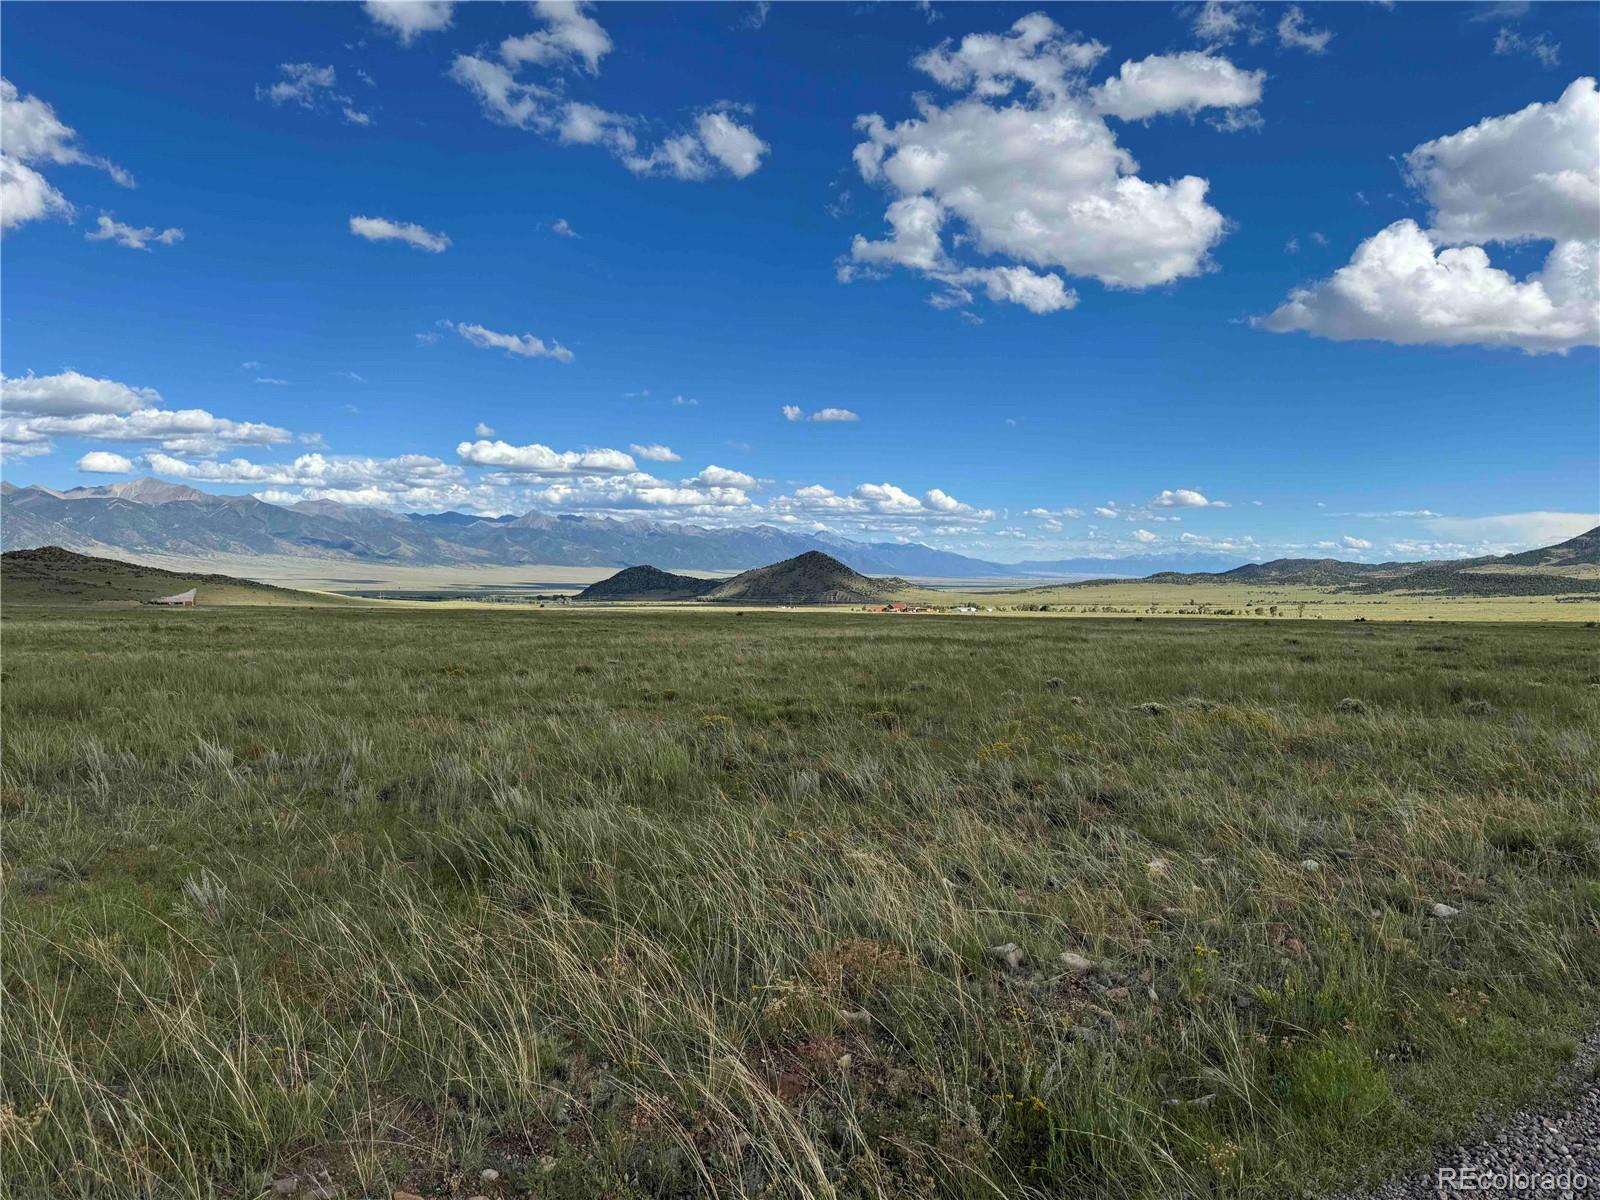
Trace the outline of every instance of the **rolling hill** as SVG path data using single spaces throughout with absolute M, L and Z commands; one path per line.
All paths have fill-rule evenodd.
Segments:
M 0 604 L 64 606 L 131 605 L 194 588 L 198 591 L 198 607 L 250 605 L 289 606 L 340 606 L 360 603 L 346 598 L 293 590 L 222 575 L 181 573 L 115 560 L 82 555 L 52 545 L 36 549 L 10 551 L 0 554 Z
M 885 600 L 911 587 L 905 580 L 898 578 L 871 578 L 860 574 L 833 557 L 819 551 L 811 551 L 766 567 L 753 569 L 722 582 L 703 594 L 702 599 L 715 603 L 747 603 L 801 605 L 860 604 Z
M 697 598 L 717 587 L 720 581 L 670 573 L 647 564 L 629 568 L 589 586 L 573 598 L 580 601 L 651 601 L 684 600 Z

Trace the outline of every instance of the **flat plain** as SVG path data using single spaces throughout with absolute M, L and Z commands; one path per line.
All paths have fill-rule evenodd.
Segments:
M 1422 1159 L 1429 1144 L 1540 1094 L 1600 1013 L 1600 640 L 1588 627 L 1292 620 L 1010 620 L 846 614 L 450 611 L 399 608 L 31 609 L 8 602 L 4 614 L 5 1019 L 0 1034 L 0 1187 L 12 1196 L 254 1197 L 292 1176 L 341 1195 L 642 1196 L 1273 1197 L 1332 1193 Z

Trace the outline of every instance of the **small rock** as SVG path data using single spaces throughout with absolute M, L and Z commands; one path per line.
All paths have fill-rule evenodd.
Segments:
M 1339 701 L 1336 707 L 1337 711 L 1347 713 L 1360 714 L 1367 712 L 1367 706 L 1362 700 L 1352 697 L 1347 697 Z
M 541 1173 L 548 1174 L 554 1171 L 557 1165 L 557 1160 L 553 1157 L 549 1155 L 542 1155 L 539 1160 L 539 1165 Z
M 1095 965 L 1089 958 L 1071 951 L 1063 951 L 1060 956 L 1061 961 L 1069 973 L 1073 975 L 1087 975 L 1095 969 Z
M 499 1180 L 500 1174 L 496 1169 L 490 1168 L 486 1168 L 480 1172 L 480 1181 L 486 1184 L 491 1184 Z
M 1308 858 L 1303 860 L 1299 863 L 1299 867 L 1304 871 L 1308 873 L 1314 873 L 1320 870 L 1321 864 L 1315 859 Z
M 1135 706 L 1133 711 L 1150 716 L 1158 716 L 1166 714 L 1169 708 L 1160 702 L 1146 701 Z
M 1460 909 L 1438 901 L 1431 906 L 1431 914 L 1438 919 L 1449 919 L 1454 917 L 1459 914 Z
M 391 1194 L 391 1200 L 423 1200 L 423 1197 L 415 1193 L 401 1189 L 395 1189 Z
M 1026 952 L 1014 943 L 1008 942 L 999 945 L 988 947 L 989 955 L 1002 963 L 1010 970 L 1017 970 L 1026 958 Z
M 1123 985 L 1119 985 L 1107 989 L 1104 994 L 1107 1000 L 1116 1003 L 1125 1003 L 1130 997 L 1131 993 L 1129 988 Z
M 1147 874 L 1152 878 L 1163 878 L 1170 874 L 1171 865 L 1168 860 L 1158 857 L 1150 860 L 1147 864 Z
M 337 1188 L 330 1183 L 322 1182 L 314 1182 L 305 1188 L 305 1194 L 312 1200 L 335 1200 L 339 1193 Z
M 1213 1093 L 1196 1098 L 1187 1100 L 1175 1098 L 1168 1099 L 1163 1102 L 1166 1107 L 1210 1107 L 1215 1101 L 1217 1096 Z
M 1066 681 L 1058 677 L 1053 677 L 1045 680 L 1045 688 L 1052 690 L 1059 690 L 1066 686 Z
M 291 1176 L 275 1179 L 271 1186 L 272 1193 L 277 1196 L 293 1196 L 299 1189 L 300 1184 L 298 1177 Z

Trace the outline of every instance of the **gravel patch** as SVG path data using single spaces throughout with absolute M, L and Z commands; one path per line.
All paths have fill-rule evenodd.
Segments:
M 1435 1200 L 1473 1195 L 1489 1197 L 1538 1197 L 1542 1200 L 1600 1200 L 1600 1027 L 1591 1032 L 1561 1076 L 1563 1085 L 1576 1091 L 1570 1098 L 1525 1110 L 1477 1135 L 1476 1140 L 1439 1153 L 1434 1170 L 1395 1179 L 1368 1193 L 1347 1195 L 1339 1200 Z

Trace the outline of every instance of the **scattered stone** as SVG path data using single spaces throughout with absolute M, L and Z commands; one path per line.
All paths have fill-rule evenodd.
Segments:
M 1084 956 L 1071 951 L 1063 951 L 1060 956 L 1060 960 L 1070 974 L 1079 976 L 1086 975 L 1094 971 L 1095 965 L 1091 960 Z
M 1060 690 L 1066 686 L 1066 681 L 1058 677 L 1053 677 L 1045 680 L 1045 687 L 1050 690 Z
M 541 1173 L 548 1174 L 554 1171 L 557 1165 L 557 1160 L 553 1157 L 549 1155 L 542 1155 L 539 1160 L 539 1165 Z
M 1339 712 L 1358 714 L 1367 713 L 1367 705 L 1362 700 L 1352 697 L 1347 697 L 1338 702 L 1336 707 Z
M 424 1200 L 419 1194 L 401 1189 L 395 1189 L 391 1194 L 391 1200 Z
M 1299 865 L 1302 870 L 1308 873 L 1314 873 L 1320 870 L 1321 865 L 1316 859 L 1308 858 L 1300 861 Z
M 991 957 L 1004 964 L 1007 969 L 1014 970 L 1019 969 L 1026 957 L 1025 951 L 1014 943 L 1008 942 L 998 945 L 989 947 L 988 952 Z
M 1461 910 L 1456 907 L 1440 902 L 1436 902 L 1430 907 L 1431 914 L 1436 918 L 1444 920 L 1457 916 Z
M 271 1186 L 272 1193 L 277 1196 L 291 1196 L 298 1192 L 300 1185 L 299 1177 L 289 1176 L 274 1180 Z
M 1164 858 L 1157 857 L 1150 860 L 1147 864 L 1147 874 L 1152 878 L 1163 878 L 1170 874 L 1171 863 Z
M 1133 711 L 1149 716 L 1160 716 L 1168 712 L 1168 707 L 1160 702 L 1146 701 L 1135 706 Z
M 495 1168 L 485 1168 L 480 1173 L 480 1181 L 486 1184 L 491 1184 L 499 1180 L 500 1174 Z
M 337 1188 L 330 1182 L 312 1182 L 304 1190 L 304 1194 L 312 1200 L 336 1200 L 339 1193 Z
M 1107 1000 L 1114 1003 L 1124 1003 L 1131 997 L 1130 989 L 1123 984 L 1106 989 L 1104 993 Z

